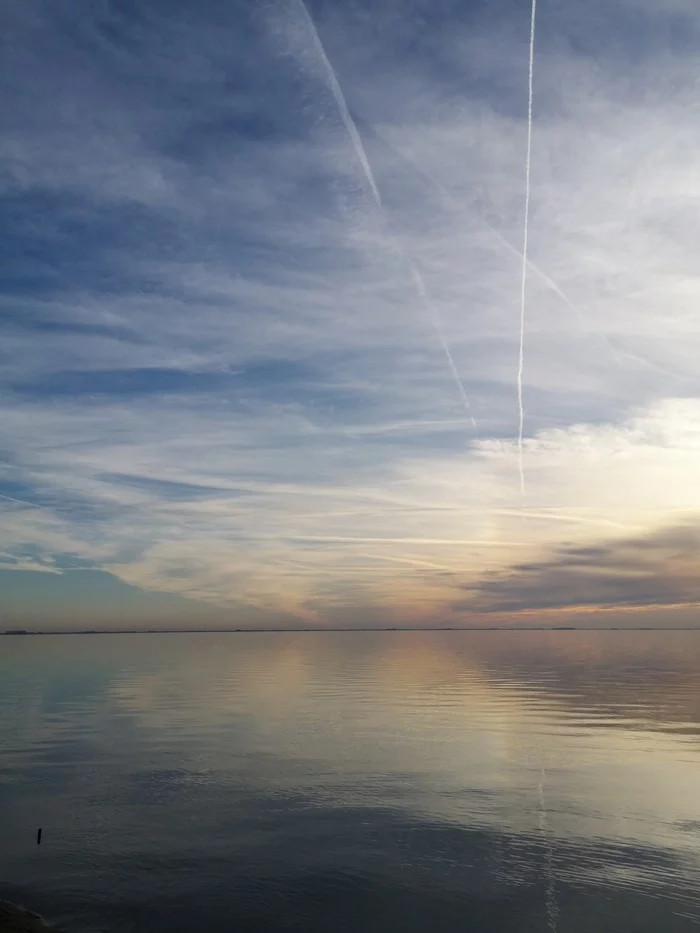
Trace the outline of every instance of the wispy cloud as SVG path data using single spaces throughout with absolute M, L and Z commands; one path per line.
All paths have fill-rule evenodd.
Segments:
M 695 522 L 638 537 L 608 541 L 597 545 L 558 547 L 549 556 L 537 561 L 516 565 L 480 580 L 473 590 L 473 598 L 464 605 L 477 611 L 503 612 L 526 609 L 561 609 L 585 607 L 639 607 L 687 604 L 700 606 L 700 582 L 697 575 L 697 565 L 700 554 L 700 525 Z
M 497 23 L 485 14 L 440 10 L 427 21 L 418 2 L 401 18 L 382 3 L 367 13 L 362 3 L 309 7 L 382 196 L 380 212 L 296 2 L 207 8 L 183 21 L 154 3 L 135 16 L 71 6 L 62 14 L 39 2 L 10 7 L 11 53 L 0 76 L 7 108 L 0 180 L 5 263 L 0 480 L 3 560 L 49 566 L 55 555 L 71 555 L 145 588 L 317 622 L 437 619 L 471 592 L 481 607 L 551 606 L 579 548 L 626 548 L 700 512 L 696 485 L 700 430 L 696 255 L 698 121 L 692 41 L 700 35 L 700 15 L 689 4 L 666 10 L 630 1 L 614 15 L 601 5 L 587 6 L 587 19 L 539 11 L 532 160 L 523 454 L 527 476 L 526 498 L 519 493 L 517 384 L 524 152 L 527 128 L 527 17 Z M 474 431 L 409 269 L 424 282 L 479 429 Z M 621 604 L 641 591 L 619 573 L 614 597 Z M 603 21 L 618 44 L 592 37 Z

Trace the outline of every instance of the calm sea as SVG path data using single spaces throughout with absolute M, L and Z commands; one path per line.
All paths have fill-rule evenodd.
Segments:
M 71 933 L 174 933 L 248 931 L 359 931 L 363 933 L 481 931 L 628 933 L 697 931 L 700 924 L 700 633 L 605 632 L 373 633 L 368 632 L 6 637 L 0 639 L 0 897 L 26 904 Z M 43 826 L 43 844 L 36 846 L 36 827 Z

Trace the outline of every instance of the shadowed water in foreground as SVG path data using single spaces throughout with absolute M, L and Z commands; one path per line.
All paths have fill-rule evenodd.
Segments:
M 698 929 L 700 909 L 700 633 L 601 632 L 355 633 L 60 636 L 3 638 L 0 666 L 0 897 L 31 906 L 71 933 L 158 933 L 162 931 L 425 931 L 681 931 Z M 35 845 L 38 825 L 44 828 L 42 846 Z

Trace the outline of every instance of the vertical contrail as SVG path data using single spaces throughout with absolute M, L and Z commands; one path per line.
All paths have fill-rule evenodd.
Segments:
M 331 91 L 338 107 L 342 122 L 350 138 L 375 202 L 386 222 L 387 218 L 382 199 L 360 134 L 349 110 L 344 94 L 304 0 L 296 0 L 307 22 L 313 42 L 328 78 Z M 414 285 L 420 297 L 427 316 L 435 331 L 446 358 L 452 376 L 472 426 L 476 426 L 466 391 L 444 333 L 439 313 L 430 300 L 422 275 L 396 238 L 394 239 L 408 268 Z
M 544 842 L 545 870 L 545 879 L 546 889 L 545 893 L 547 920 L 551 933 L 557 933 L 559 910 L 557 902 L 555 882 L 553 867 L 553 847 L 548 825 L 548 817 L 545 798 L 546 771 L 543 763 L 541 763 L 540 780 L 538 788 L 539 804 L 539 828 Z
M 536 9 L 536 0 L 532 0 L 530 27 L 528 83 L 527 146 L 526 152 L 525 195 L 523 236 L 520 317 L 520 331 L 517 384 L 519 416 L 518 449 L 521 494 L 525 493 L 525 483 L 523 449 L 524 413 L 523 386 L 526 290 L 528 262 L 528 244 L 531 168 L 532 128 L 533 95 L 534 55 Z

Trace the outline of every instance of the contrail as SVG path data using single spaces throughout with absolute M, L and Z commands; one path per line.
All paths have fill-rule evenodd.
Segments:
M 517 388 L 519 415 L 518 450 L 521 495 L 525 493 L 525 484 L 523 446 L 524 416 L 523 385 L 526 293 L 528 258 L 529 213 L 530 201 L 532 132 L 533 92 L 534 54 L 536 12 L 536 0 L 532 0 L 530 28 L 528 83 L 527 146 L 526 150 L 525 193 L 523 235 L 520 316 L 520 333 L 517 380 Z
M 471 410 L 467 394 L 444 332 L 439 314 L 430 301 L 423 279 L 419 272 L 411 260 L 405 257 L 409 267 L 414 284 L 422 300 L 426 312 L 433 326 L 448 363 L 453 379 L 458 390 L 463 404 L 473 427 L 476 427 L 476 422 Z
M 299 5 L 309 26 L 313 42 L 326 71 L 332 92 L 339 110 L 343 124 L 351 139 L 356 152 L 375 200 L 383 211 L 383 203 L 360 135 L 356 125 L 349 111 L 345 97 L 319 35 L 312 17 L 307 8 L 304 0 L 298 0 Z
M 13 497 L 2 494 L 0 494 L 0 499 L 7 501 L 25 505 L 29 506 L 33 508 L 46 509 L 46 507 L 26 500 Z
M 623 364 L 621 358 L 613 345 L 601 330 L 595 327 L 580 307 L 574 303 L 555 281 L 543 270 L 526 256 L 525 261 L 528 268 L 538 276 L 585 324 L 590 324 L 595 328 L 595 332 L 619 365 Z M 517 247 L 512 244 L 502 234 L 481 218 L 483 222 L 497 240 L 508 249 L 522 259 L 523 255 Z
M 452 545 L 478 545 L 484 547 L 502 548 L 505 544 L 524 548 L 531 547 L 531 539 L 523 540 L 498 540 L 444 538 L 412 537 L 406 536 L 393 537 L 371 536 L 351 536 L 307 534 L 267 534 L 263 535 L 250 535 L 246 540 L 266 540 L 315 541 L 333 543 L 380 543 Z
M 454 568 L 415 558 L 402 558 L 362 552 L 358 556 L 377 560 L 381 560 L 394 563 L 406 564 L 411 566 L 422 567 L 439 571 L 454 573 Z
M 328 78 L 329 84 L 340 113 L 343 124 L 351 140 L 376 204 L 386 223 L 387 217 L 380 192 L 378 187 L 360 134 L 349 110 L 344 94 L 304 0 L 297 0 L 309 27 L 313 42 Z M 427 316 L 435 331 L 448 363 L 449 368 L 472 426 L 476 427 L 476 422 L 473 416 L 466 392 L 444 333 L 439 313 L 430 300 L 422 275 L 405 251 L 395 236 L 395 242 L 410 272 L 413 283 L 421 299 Z
M 539 828 L 543 839 L 545 851 L 546 908 L 548 927 L 552 933 L 557 933 L 557 929 L 559 914 L 559 908 L 557 902 L 555 880 L 553 870 L 553 847 L 548 825 L 548 817 L 545 798 L 546 770 L 543 762 L 541 762 L 540 781 L 538 786 L 539 806 Z

